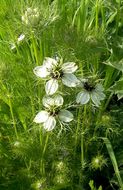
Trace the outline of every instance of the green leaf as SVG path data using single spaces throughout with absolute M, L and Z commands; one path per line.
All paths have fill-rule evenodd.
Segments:
M 94 187 L 94 181 L 92 180 L 90 180 L 89 185 L 91 189 L 91 190 L 102 190 L 102 186 L 98 186 L 100 187 L 97 189 Z
M 122 190 L 123 190 L 123 182 L 121 177 L 120 172 L 118 168 L 118 166 L 114 152 L 111 144 L 108 138 L 101 138 L 103 139 L 108 151 L 108 153 L 112 162 L 112 163 L 115 173 L 116 176 L 120 187 L 121 189 Z
M 111 61 L 104 62 L 104 64 L 108 65 L 117 69 L 118 69 L 118 70 L 123 72 L 123 59 L 119 60 L 121 61 L 115 61 L 111 62 Z
M 123 77 L 121 77 L 119 81 L 116 81 L 114 85 L 110 88 L 111 92 L 112 90 L 114 94 L 117 94 L 118 98 L 119 99 L 123 98 Z

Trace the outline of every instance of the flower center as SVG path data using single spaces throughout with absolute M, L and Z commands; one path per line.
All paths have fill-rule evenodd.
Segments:
M 56 67 L 50 74 L 53 79 L 58 79 L 62 78 L 64 73 L 63 72 L 60 67 Z
M 59 111 L 61 111 L 57 108 L 55 109 L 53 109 L 49 110 L 49 111 L 50 116 L 54 116 L 53 117 L 58 115 Z
M 89 83 L 90 82 L 85 82 L 84 85 L 84 89 L 90 92 L 92 92 L 95 88 L 95 86 L 94 85 Z

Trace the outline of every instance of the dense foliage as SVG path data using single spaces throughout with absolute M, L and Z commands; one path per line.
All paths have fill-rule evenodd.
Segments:
M 123 0 L 29 0 L 1 0 L 0 3 L 0 189 L 3 190 L 123 190 L 123 98 Z M 52 119 L 52 123 L 46 120 L 41 116 L 42 112 L 47 119 Z M 51 86 L 51 80 L 55 81 L 55 85 Z M 42 65 L 49 65 L 42 68 Z M 53 66 L 51 62 L 55 62 Z

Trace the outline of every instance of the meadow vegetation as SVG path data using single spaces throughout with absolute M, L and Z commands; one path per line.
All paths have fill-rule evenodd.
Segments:
M 123 0 L 0 0 L 0 189 L 3 190 L 123 190 Z

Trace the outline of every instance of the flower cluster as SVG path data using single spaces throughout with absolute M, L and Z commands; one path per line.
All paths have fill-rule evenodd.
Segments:
M 37 8 L 34 8 L 34 9 L 30 7 L 28 8 L 27 8 L 24 14 L 23 16 L 22 14 L 22 22 L 27 25 L 32 25 L 36 24 L 39 18 L 39 12 Z
M 81 89 L 79 93 L 78 93 L 76 97 L 76 101 L 79 105 L 79 103 L 83 105 L 87 103 L 88 103 L 90 99 L 94 105 L 98 107 L 99 105 L 100 107 L 100 101 L 104 99 L 105 98 L 105 94 L 103 93 L 104 89 L 102 85 L 100 84 L 95 84 L 91 83 L 88 79 L 79 80 L 74 74 L 78 67 L 75 62 L 69 62 L 63 63 L 63 59 L 55 59 L 47 57 L 46 57 L 44 61 L 42 66 L 38 66 L 34 68 L 34 74 L 38 77 L 42 78 L 46 81 L 45 83 L 45 87 L 46 95 L 42 100 L 44 108 L 44 110 L 40 111 L 36 116 L 34 119 L 35 124 L 36 123 L 42 123 L 45 130 L 50 131 L 56 126 L 56 120 L 57 120 L 61 123 L 65 123 L 69 122 L 73 120 L 73 114 L 67 110 L 66 109 L 62 109 L 63 101 L 63 97 L 60 95 L 56 95 L 52 97 L 50 96 L 53 95 L 57 92 L 59 85 L 61 81 L 65 86 L 70 87 L 80 87 Z

